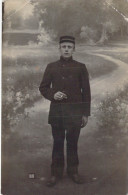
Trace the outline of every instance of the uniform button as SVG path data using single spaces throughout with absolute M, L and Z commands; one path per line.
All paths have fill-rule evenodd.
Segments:
M 63 64 L 62 66 L 64 67 L 66 65 Z
M 62 79 L 65 79 L 65 77 L 62 77 Z

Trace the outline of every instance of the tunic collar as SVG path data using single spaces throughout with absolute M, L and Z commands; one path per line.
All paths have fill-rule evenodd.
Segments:
M 60 57 L 60 61 L 63 63 L 67 64 L 71 62 L 72 62 L 73 59 L 71 55 L 71 57 L 66 59 L 61 56 Z

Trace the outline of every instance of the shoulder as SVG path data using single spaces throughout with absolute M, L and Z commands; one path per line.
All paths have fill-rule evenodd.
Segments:
M 57 61 L 55 61 L 47 64 L 46 69 L 50 70 L 56 67 L 57 67 L 58 63 L 59 65 L 59 60 Z
M 81 74 L 84 75 L 82 74 L 89 76 L 89 74 L 87 68 L 85 64 L 74 60 L 74 64 L 75 63 L 77 67 L 79 67 Z
M 47 65 L 49 67 L 55 66 L 59 64 L 59 60 L 57 61 L 52 62 Z
M 57 67 L 57 66 L 59 62 L 60 61 L 53 61 L 55 62 L 48 63 L 46 67 L 46 70 L 51 70 L 56 67 Z
M 74 64 L 77 66 L 82 67 L 80 68 L 85 68 L 87 66 L 85 64 L 75 60 L 73 60 Z

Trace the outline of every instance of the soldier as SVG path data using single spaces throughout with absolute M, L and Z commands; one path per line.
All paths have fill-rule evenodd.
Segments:
M 73 60 L 72 55 L 75 50 L 75 38 L 71 36 L 62 36 L 59 43 L 60 57 L 58 61 L 48 64 L 44 73 L 43 79 L 40 85 L 39 89 L 42 95 L 47 99 L 51 101 L 49 115 L 48 123 L 51 124 L 52 129 L 53 141 L 52 161 L 51 168 L 51 179 L 47 182 L 47 186 L 54 186 L 58 180 L 62 177 L 64 168 L 64 142 L 65 136 L 67 143 L 67 173 L 70 178 L 77 184 L 83 183 L 83 181 L 78 174 L 78 166 L 79 162 L 78 157 L 77 146 L 81 128 L 85 127 L 88 121 L 88 116 L 90 116 L 90 107 L 91 97 L 90 90 L 89 77 L 86 65 L 77 61 Z

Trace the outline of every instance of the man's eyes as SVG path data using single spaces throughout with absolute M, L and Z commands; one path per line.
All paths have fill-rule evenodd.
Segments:
M 66 48 L 70 49 L 73 47 L 69 46 Z M 61 47 L 65 49 L 66 47 L 67 46 L 63 46 Z

